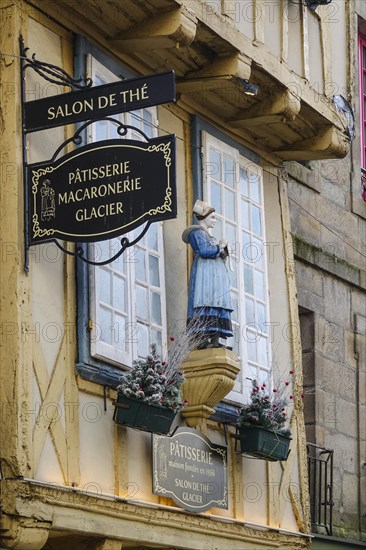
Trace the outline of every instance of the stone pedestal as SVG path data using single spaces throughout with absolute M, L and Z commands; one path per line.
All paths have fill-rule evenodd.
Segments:
M 229 393 L 233 389 L 236 377 L 240 370 L 238 358 L 235 353 L 225 348 L 214 348 L 210 349 L 197 350 L 191 353 L 181 367 L 185 375 L 185 381 L 183 385 L 183 398 L 188 400 L 188 406 L 183 409 L 182 413 L 189 427 L 195 427 L 199 424 L 206 421 L 208 417 L 215 412 L 213 407 Z

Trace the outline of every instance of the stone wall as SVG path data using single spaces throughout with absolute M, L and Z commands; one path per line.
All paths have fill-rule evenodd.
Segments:
M 359 196 L 357 208 L 353 208 L 356 197 L 351 195 L 352 160 L 348 157 L 342 161 L 310 162 L 305 166 L 299 163 L 286 163 L 289 176 L 289 194 L 292 230 L 296 263 L 296 273 L 303 353 L 305 400 L 305 416 L 308 441 L 334 451 L 333 535 L 347 539 L 366 540 L 366 524 L 361 511 L 365 509 L 365 444 L 366 363 L 365 359 L 366 309 L 366 266 L 365 255 L 366 233 L 366 205 Z

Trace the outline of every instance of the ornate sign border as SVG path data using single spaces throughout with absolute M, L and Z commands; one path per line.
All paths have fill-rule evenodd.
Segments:
M 154 434 L 152 447 L 153 461 L 153 494 L 171 498 L 177 504 L 188 511 L 197 513 L 205 511 L 213 507 L 228 509 L 227 447 L 215 444 L 202 434 L 193 429 L 187 428 L 178 428 L 171 437 L 162 436 Z M 187 464 L 187 460 L 191 462 L 192 450 L 188 451 L 188 455 L 184 457 L 185 469 L 176 469 L 176 457 L 169 462 L 169 458 L 166 454 L 166 448 L 177 445 L 184 448 L 186 444 L 179 443 L 179 439 L 192 444 L 187 448 L 198 450 L 201 453 L 208 453 L 213 456 L 214 462 L 209 468 L 195 468 L 201 472 L 192 473 L 192 466 Z M 187 499 L 175 492 L 171 477 L 174 477 L 175 484 L 186 487 L 187 491 L 181 494 L 187 494 Z M 189 503 L 189 490 L 193 484 L 195 492 L 196 504 Z M 175 477 L 177 473 L 179 477 Z
M 161 138 L 155 138 L 148 143 L 135 140 L 109 140 L 87 145 L 64 156 L 54 163 L 39 163 L 28 166 L 28 180 L 31 185 L 31 194 L 29 206 L 30 214 L 30 227 L 29 244 L 35 244 L 39 242 L 56 238 L 78 242 L 93 242 L 110 238 L 123 234 L 137 227 L 146 221 L 156 221 L 176 217 L 175 167 L 175 136 L 165 136 Z M 106 231 L 97 231 L 96 233 L 68 232 L 53 228 L 42 227 L 38 212 L 39 208 L 40 177 L 55 173 L 60 168 L 68 163 L 97 151 L 111 150 L 116 151 L 133 149 L 142 153 L 162 153 L 166 170 L 165 196 L 162 203 L 142 213 L 136 218 L 117 227 L 112 228 Z

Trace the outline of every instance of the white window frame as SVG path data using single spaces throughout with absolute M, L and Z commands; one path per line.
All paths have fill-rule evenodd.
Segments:
M 167 334 L 163 232 L 163 222 L 155 222 L 150 227 L 142 240 L 134 246 L 128 249 L 114 262 L 103 267 L 89 265 L 89 297 L 90 323 L 90 352 L 92 357 L 122 368 L 132 366 L 134 360 L 149 353 L 150 345 L 157 342 L 152 341 L 152 333 L 154 329 L 161 331 L 162 338 L 161 350 L 166 349 Z M 98 292 L 100 285 L 101 269 L 113 276 L 123 277 L 126 283 L 125 302 L 127 303 L 124 328 L 113 322 L 110 328 L 112 343 L 103 340 L 100 303 Z M 147 262 L 150 255 L 158 258 L 159 287 L 155 286 L 149 281 L 138 281 L 136 267 L 138 253 L 145 250 Z M 97 75 L 103 82 L 112 82 L 118 80 L 117 76 L 88 53 L 87 60 L 87 77 L 92 78 L 94 83 Z M 98 261 L 112 257 L 118 250 L 120 246 L 119 238 L 95 244 L 89 246 L 89 254 Z M 146 289 L 149 298 L 147 306 L 149 314 L 149 319 L 139 317 L 137 313 L 136 300 L 137 285 Z M 152 321 L 152 293 L 159 294 L 161 310 L 161 326 Z M 151 114 L 151 137 L 158 137 L 158 124 L 156 106 L 139 110 Z M 125 113 L 113 116 L 125 124 L 133 126 L 139 115 L 137 111 L 133 113 Z M 156 228 L 158 251 L 148 247 L 149 233 Z M 148 329 L 148 339 L 147 346 L 141 347 L 141 335 L 139 331 L 142 325 Z M 96 124 L 91 124 L 88 128 L 87 141 L 92 142 L 96 141 Z M 113 319 L 122 313 L 112 304 L 102 306 L 109 310 Z M 106 139 L 120 137 L 113 134 L 113 123 L 108 122 L 106 128 Z M 131 241 L 138 236 L 143 230 L 142 226 L 126 235 Z M 142 139 L 139 133 L 129 130 L 125 138 L 130 139 Z M 100 251 L 109 246 L 110 250 L 106 257 L 101 258 Z M 124 350 L 116 346 L 123 337 Z M 148 266 L 146 266 L 147 280 L 150 276 Z M 143 120 L 140 118 L 143 132 Z
M 236 197 L 235 206 L 236 228 L 236 242 L 229 242 L 229 248 L 231 252 L 231 265 L 237 269 L 237 292 L 232 289 L 233 296 L 237 294 L 237 312 L 233 312 L 233 328 L 239 329 L 239 336 L 233 336 L 233 347 L 237 351 L 241 367 L 241 373 L 237 378 L 234 388 L 225 399 L 235 403 L 243 403 L 247 401 L 252 383 L 247 378 L 256 379 L 260 383 L 265 381 L 271 383 L 271 359 L 269 303 L 267 257 L 266 259 L 263 181 L 263 171 L 261 167 L 240 154 L 239 148 L 234 147 L 202 130 L 203 188 L 203 199 L 214 206 L 211 196 L 211 180 L 216 180 L 221 187 L 221 198 L 225 189 L 235 192 Z M 242 226 L 241 205 L 242 199 L 247 201 L 241 193 L 240 186 L 240 167 L 258 177 L 259 190 L 261 199 L 261 204 L 248 199 L 249 203 L 254 206 L 260 206 L 262 234 L 259 239 L 250 229 L 244 230 Z M 256 270 L 264 274 L 264 299 L 259 299 L 247 293 L 244 286 L 244 265 L 253 264 L 253 270 L 255 270 L 253 251 L 251 259 L 243 255 L 253 247 L 244 247 L 243 235 L 244 231 L 257 241 L 261 241 L 261 262 L 264 268 Z M 215 168 L 210 162 L 210 147 L 234 159 L 234 188 L 215 178 Z M 259 330 L 259 324 L 247 324 L 245 302 L 246 297 L 256 304 L 264 306 L 265 310 L 265 321 L 266 333 Z M 250 360 L 248 356 L 250 340 L 263 340 L 266 348 L 266 363 Z M 218 223 L 216 224 L 217 238 L 228 238 L 224 235 L 219 235 L 219 225 L 231 220 L 223 215 L 216 211 Z

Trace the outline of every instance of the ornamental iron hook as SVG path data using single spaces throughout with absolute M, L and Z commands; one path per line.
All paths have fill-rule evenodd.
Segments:
M 63 247 L 56 239 L 53 241 L 60 250 L 66 254 L 78 258 L 88 265 L 99 266 L 103 266 L 113 262 L 119 258 L 126 249 L 134 245 L 143 238 L 149 227 L 152 222 L 148 221 L 139 236 L 131 242 L 129 240 L 126 236 L 121 239 L 121 248 L 115 255 L 108 259 L 101 262 L 97 262 L 89 259 L 84 256 L 85 251 L 80 245 L 76 247 L 76 252 L 72 252 Z
M 150 141 L 149 137 L 141 130 L 137 128 L 130 125 L 125 125 L 119 120 L 112 117 L 104 117 L 89 121 L 80 126 L 73 136 L 61 144 L 55 152 L 51 159 L 51 162 L 54 162 L 59 154 L 65 147 L 68 143 L 73 143 L 78 146 L 80 146 L 85 138 L 83 131 L 90 125 L 100 121 L 109 121 L 115 123 L 117 126 L 117 132 L 121 137 L 125 137 L 129 129 L 139 133 L 148 143 Z
M 23 47 L 21 53 L 21 54 L 26 60 L 23 66 L 23 70 L 29 67 L 39 74 L 43 78 L 49 82 L 62 86 L 66 86 L 72 89 L 86 89 L 91 87 L 93 83 L 91 78 L 84 79 L 84 77 L 77 79 L 75 79 L 61 67 L 42 61 L 36 59 L 36 53 L 32 54 L 31 58 L 27 57 L 28 47 Z M 80 83 L 85 82 L 85 85 Z

